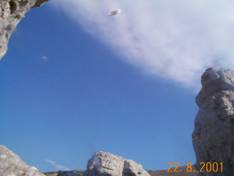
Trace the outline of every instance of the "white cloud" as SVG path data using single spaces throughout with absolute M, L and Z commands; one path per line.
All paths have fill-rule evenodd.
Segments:
M 181 83 L 186 86 L 194 86 L 198 85 L 201 73 L 208 67 L 213 66 L 224 66 L 234 68 L 234 37 L 233 33 L 234 29 L 234 1 L 230 0 L 135 0 L 57 0 L 52 2 L 52 6 L 57 7 L 58 10 L 63 10 L 78 23 L 82 25 L 86 30 L 113 48 L 115 52 L 121 55 L 129 63 L 134 65 L 147 73 L 160 76 Z M 108 16 L 109 11 L 121 8 L 122 13 L 113 17 Z
M 70 170 L 72 170 L 67 167 L 63 165 L 59 164 L 56 162 L 52 160 L 46 159 L 45 162 L 49 164 L 53 167 L 54 167 L 55 170 L 62 171 L 67 170 L 65 171 Z

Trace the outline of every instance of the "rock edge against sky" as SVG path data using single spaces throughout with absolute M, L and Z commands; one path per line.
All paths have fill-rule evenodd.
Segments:
M 198 169 L 201 161 L 208 162 L 224 162 L 224 174 L 228 176 L 234 174 L 234 135 L 233 137 L 234 128 L 234 72 L 230 70 L 218 70 L 211 68 L 206 70 L 202 77 L 202 88 L 196 99 L 199 109 L 198 113 L 195 120 L 195 127 L 192 138 L 197 160 L 197 165 Z M 2 0 L 0 3 L 0 56 L 2 59 L 7 51 L 8 44 L 10 37 L 20 21 L 24 18 L 27 12 L 29 12 L 31 8 L 39 6 L 48 0 Z M 97 152 L 89 162 L 86 174 L 88 176 L 92 175 L 94 173 L 98 176 L 108 175 L 115 176 L 123 175 L 124 176 L 129 174 L 135 176 L 139 175 L 148 176 L 148 173 L 139 165 L 133 161 L 124 159 L 105 152 Z M 20 176 L 44 176 L 35 168 L 27 165 L 16 155 L 5 147 L 1 146 L 0 149 L 0 175 L 5 176 L 13 175 Z M 215 175 L 212 173 L 207 173 L 207 175 Z M 109 163 L 107 168 L 105 163 Z
M 0 3 L 0 59 L 3 58 L 7 51 L 8 45 L 9 40 L 12 34 L 15 30 L 18 24 L 25 16 L 28 11 L 30 11 L 30 9 L 34 7 L 38 7 L 48 0 L 1 0 Z
M 234 125 L 234 71 L 228 70 L 216 70 L 211 68 L 206 70 L 201 79 L 202 84 L 202 88 L 196 99 L 199 109 L 198 113 L 195 120 L 195 126 L 192 138 L 197 160 L 196 167 L 199 171 L 201 162 L 223 162 L 223 175 L 228 176 L 232 176 L 234 173 L 234 136 L 233 138 Z M 144 176 L 149 176 L 148 172 L 144 170 L 142 166 L 131 160 L 125 159 L 107 152 L 96 152 L 88 162 L 86 172 L 84 172 L 84 176 L 90 176 L 94 175 L 99 176 Z M 5 176 L 9 176 L 9 174 L 14 174 L 17 176 L 44 176 L 35 168 L 27 165 L 16 155 L 4 146 L 0 146 L 0 175 Z M 205 171 L 201 174 L 205 174 L 211 176 L 215 175 L 214 173 L 210 173 Z M 190 173 L 190 175 L 196 175 L 194 174 Z

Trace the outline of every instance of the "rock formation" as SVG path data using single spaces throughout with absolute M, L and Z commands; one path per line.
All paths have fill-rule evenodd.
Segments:
M 234 175 L 234 109 L 234 71 L 228 70 L 216 70 L 211 68 L 206 70 L 202 77 L 201 84 L 202 82 L 202 88 L 196 99 L 199 110 L 195 120 L 195 128 L 193 134 L 193 143 L 196 155 L 197 161 L 197 167 L 199 167 L 201 161 L 208 162 L 223 162 L 224 166 L 224 175 Z M 214 173 L 208 173 L 205 175 L 214 175 Z
M 15 154 L 4 146 L 0 146 L 0 175 L 3 176 L 44 176 L 43 174 L 38 171 L 35 167 L 31 167 L 29 166 L 20 159 L 20 157 Z
M 33 7 L 37 7 L 39 6 L 47 0 L 0 0 L 0 59 L 4 56 L 7 50 L 8 42 L 11 35 L 14 30 L 16 29 L 17 25 L 22 19 L 29 10 Z
M 93 155 L 93 156 L 89 161 L 87 167 L 87 171 L 85 172 L 85 176 L 133 176 L 150 176 L 143 168 L 142 166 L 131 160 L 128 160 L 121 157 L 116 156 L 110 153 L 104 152 L 98 152 Z

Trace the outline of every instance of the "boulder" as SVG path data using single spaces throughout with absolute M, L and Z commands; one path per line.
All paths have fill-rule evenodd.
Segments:
M 196 155 L 196 164 L 199 169 L 201 162 L 222 162 L 224 166 L 224 175 L 234 175 L 234 109 L 234 71 L 221 69 L 217 70 L 212 68 L 208 68 L 202 76 L 201 83 L 202 83 L 202 87 L 196 99 L 197 104 L 199 108 L 195 121 L 195 127 L 193 133 L 193 144 Z M 206 173 L 206 175 L 214 175 L 214 173 Z
M 85 176 L 133 176 L 151 176 L 143 169 L 142 165 L 138 164 L 132 160 L 128 160 L 118 156 L 116 156 L 110 153 L 101 151 L 96 153 L 95 153 L 89 161 L 88 160 L 87 171 L 85 172 Z
M 20 157 L 15 154 L 11 151 L 5 147 L 0 145 L 0 175 L 3 176 L 46 176 L 41 173 L 34 167 L 29 166 L 24 162 L 20 159 Z
M 16 29 L 17 25 L 31 8 L 40 6 L 41 4 L 47 1 L 48 0 L 0 0 L 0 59 L 4 56 L 7 50 L 8 44 L 9 39 L 13 31 Z

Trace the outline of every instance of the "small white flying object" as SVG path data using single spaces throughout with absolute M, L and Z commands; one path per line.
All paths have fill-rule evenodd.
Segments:
M 109 13 L 109 16 L 113 16 L 117 15 L 121 13 L 121 9 L 117 9 L 112 11 Z

